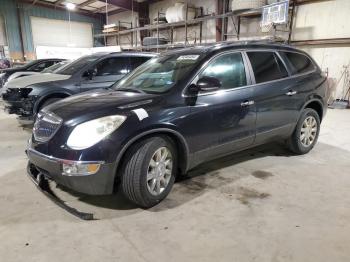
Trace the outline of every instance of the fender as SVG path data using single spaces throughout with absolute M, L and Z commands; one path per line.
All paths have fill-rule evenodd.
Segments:
M 322 97 L 319 97 L 315 95 L 316 96 L 314 96 L 306 101 L 305 102 L 302 108 L 301 107 L 300 115 L 303 109 L 304 110 L 307 106 L 308 105 L 313 102 L 317 102 L 321 107 L 322 109 L 322 113 L 324 117 L 325 108 L 324 103 Z
M 138 140 L 148 135 L 155 134 L 163 133 L 164 134 L 168 133 L 176 136 L 181 142 L 182 147 L 185 149 L 185 161 L 184 168 L 183 172 L 187 172 L 189 168 L 190 157 L 188 145 L 185 139 L 179 132 L 169 128 L 161 127 L 162 128 L 157 128 L 145 131 L 139 134 L 131 139 L 124 145 L 122 149 L 119 153 L 116 160 L 116 164 L 115 171 L 117 171 L 121 160 L 125 153 L 130 147 L 130 146 Z
M 313 102 L 318 102 L 322 108 L 323 111 L 324 107 L 324 104 L 322 100 L 322 98 L 313 98 L 308 100 L 304 103 L 304 104 L 302 108 L 302 110 L 306 108 L 307 105 Z
M 33 108 L 33 113 L 36 114 L 38 110 L 40 104 L 45 100 L 51 97 L 59 97 L 63 95 L 65 96 L 69 96 L 74 95 L 74 93 L 67 90 L 57 91 L 56 89 L 56 91 L 45 93 L 45 95 L 41 96 L 35 103 L 35 104 Z

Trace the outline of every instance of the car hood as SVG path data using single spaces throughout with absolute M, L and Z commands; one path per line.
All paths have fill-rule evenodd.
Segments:
M 72 76 L 68 75 L 66 75 L 47 73 L 43 73 L 45 74 L 38 74 L 26 76 L 18 78 L 16 78 L 10 81 L 7 86 L 9 88 L 24 88 L 31 85 L 40 83 L 58 81 L 69 79 Z
M 24 67 L 13 67 L 15 68 L 10 68 L 2 69 L 1 68 L 0 73 L 12 73 L 20 71 L 25 71 L 26 68 Z
M 8 81 L 10 81 L 19 77 L 22 77 L 32 75 L 36 75 L 41 73 L 29 71 L 19 71 L 21 72 L 16 72 L 11 75 L 8 79 Z
M 133 109 L 147 107 L 155 102 L 159 95 L 140 93 L 122 91 L 106 90 L 101 89 L 95 91 L 73 96 L 57 102 L 47 107 L 46 110 L 52 112 L 60 117 L 65 121 L 72 120 L 76 120 L 80 123 L 79 119 L 85 121 L 99 117 L 115 114 L 122 112 L 133 110 Z

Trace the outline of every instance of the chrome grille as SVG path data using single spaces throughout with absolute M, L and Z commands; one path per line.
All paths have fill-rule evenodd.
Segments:
M 46 142 L 50 140 L 54 135 L 57 131 L 62 123 L 62 119 L 60 118 L 56 115 L 50 112 L 40 111 L 37 116 L 33 129 L 34 139 L 37 141 L 42 142 Z

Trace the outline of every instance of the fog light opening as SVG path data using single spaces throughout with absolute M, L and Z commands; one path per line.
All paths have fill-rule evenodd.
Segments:
M 91 175 L 96 174 L 99 170 L 101 165 L 97 163 L 91 163 L 87 164 L 81 163 L 62 163 L 62 173 L 63 175 L 72 176 L 78 176 Z

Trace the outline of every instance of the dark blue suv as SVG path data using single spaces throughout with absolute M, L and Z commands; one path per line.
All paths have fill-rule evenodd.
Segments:
M 62 100 L 43 109 L 38 115 L 27 151 L 29 159 L 28 171 L 33 180 L 51 179 L 73 190 L 88 194 L 111 194 L 118 184 L 127 198 L 143 207 L 151 207 L 166 197 L 172 187 L 177 174 L 186 172 L 203 162 L 274 140 L 285 140 L 292 151 L 298 154 L 304 154 L 310 151 L 316 143 L 326 108 L 326 78 L 313 60 L 304 52 L 285 45 L 246 42 L 233 44 L 220 44 L 209 47 L 199 47 L 170 52 L 148 61 L 110 89 L 91 92 Z

